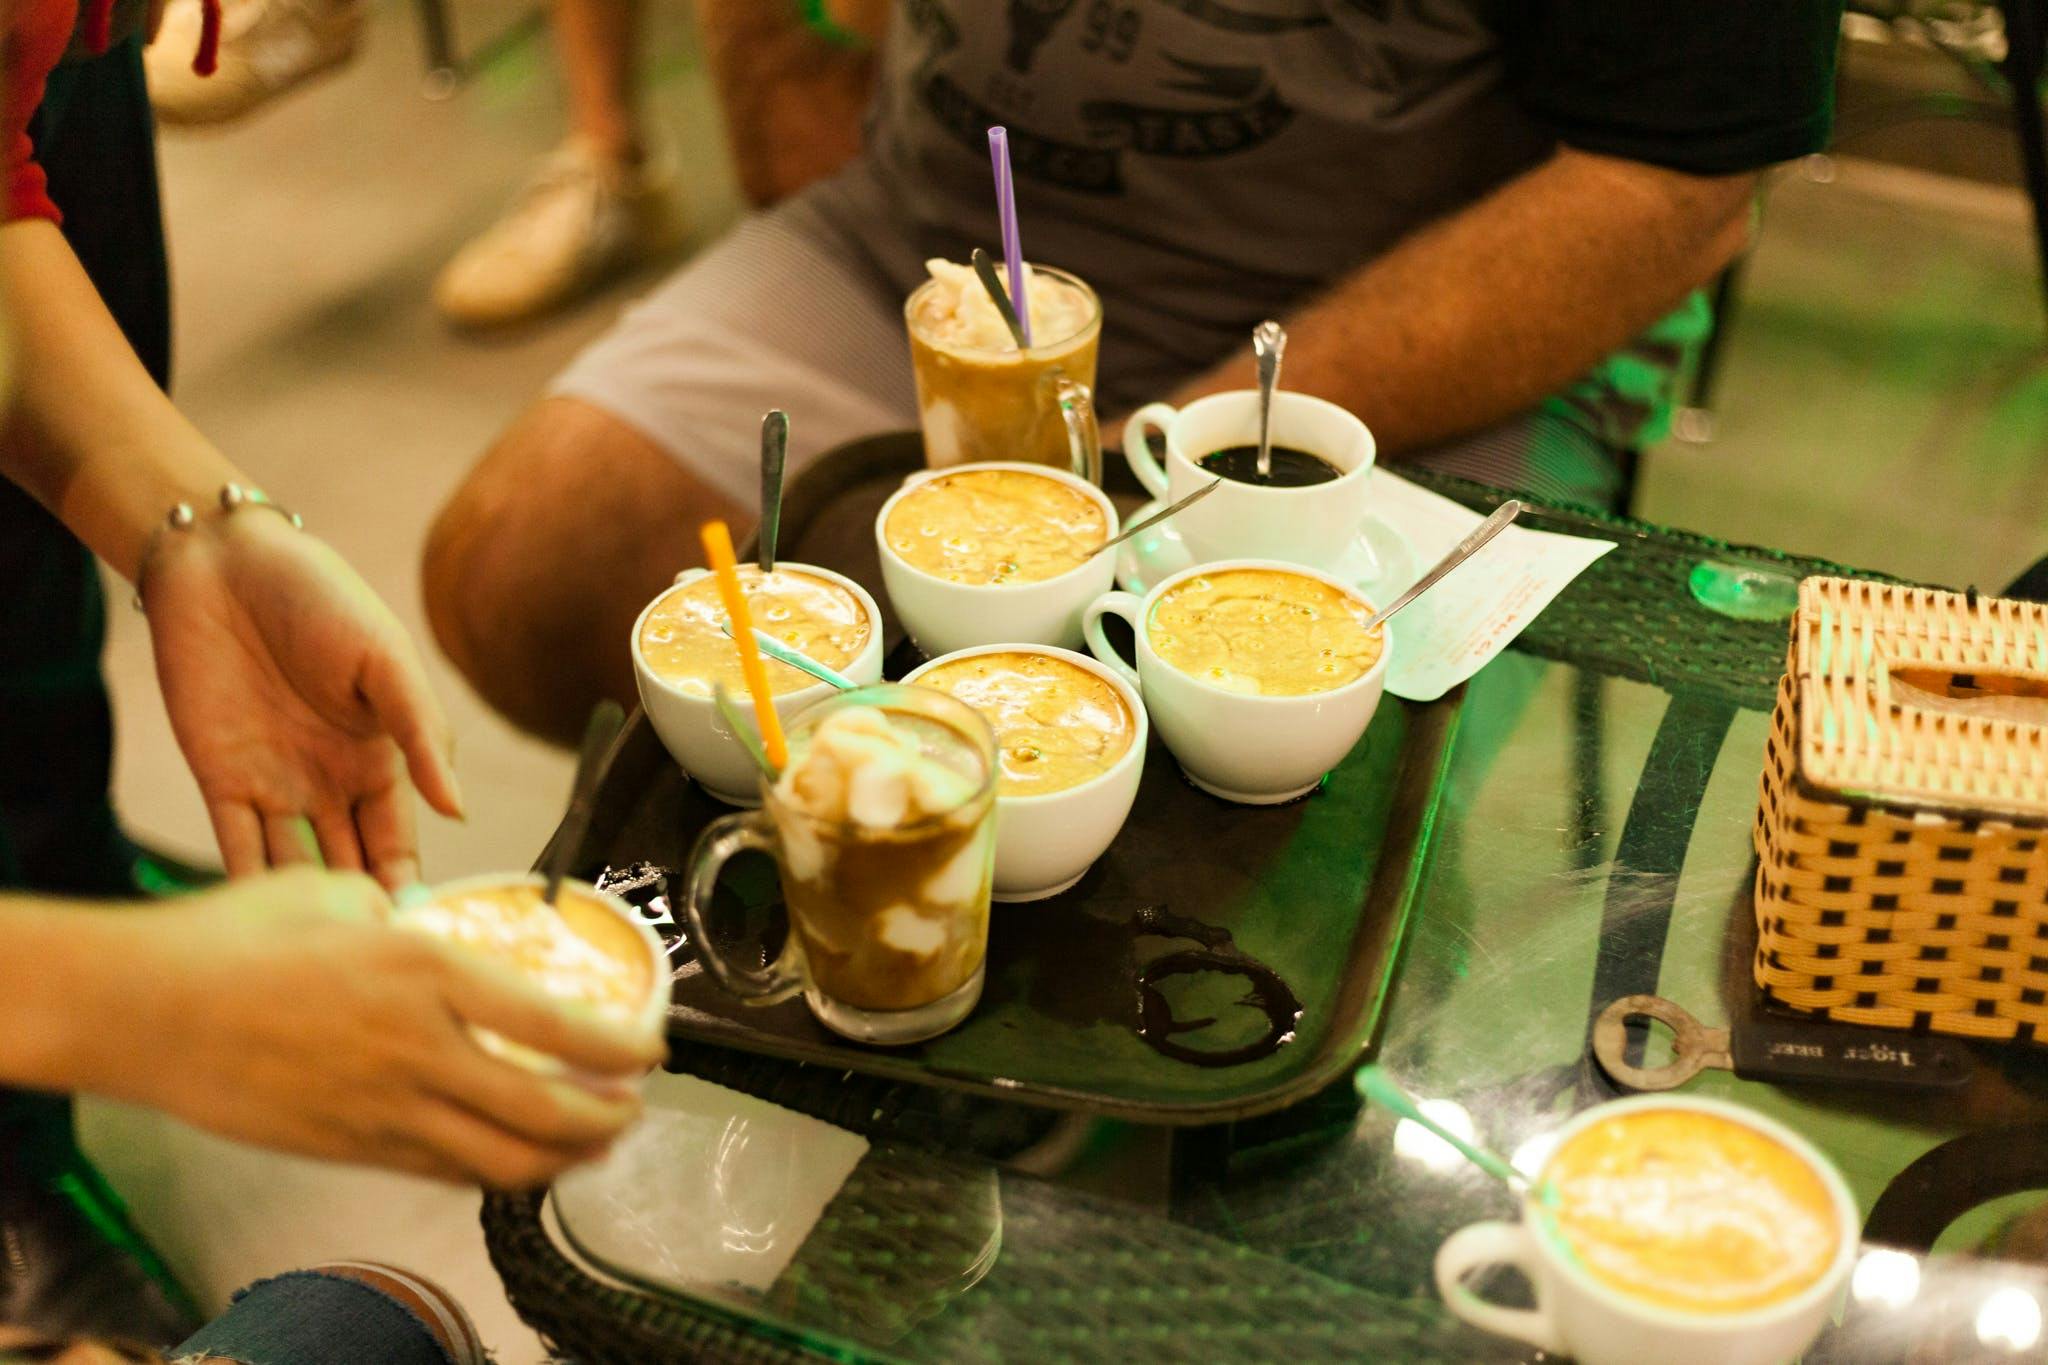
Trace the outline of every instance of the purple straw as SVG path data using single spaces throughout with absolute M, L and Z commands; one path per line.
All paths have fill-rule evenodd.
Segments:
M 1009 148 L 1006 127 L 998 125 L 988 128 L 988 138 L 994 173 L 1001 233 L 1010 296 L 1019 321 L 1025 345 L 1032 345 L 1032 329 L 1024 276 L 1024 259 L 1022 255 Z

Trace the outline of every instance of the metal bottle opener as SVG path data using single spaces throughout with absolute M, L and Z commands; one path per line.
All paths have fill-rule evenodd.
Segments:
M 1617 998 L 1600 1013 L 1593 1028 L 1593 1051 L 1600 1068 L 1619 1085 L 1638 1091 L 1664 1091 L 1680 1087 L 1706 1068 L 1724 1069 L 1748 1079 L 1894 1088 L 1937 1089 L 1959 1086 L 1968 1080 L 1973 1066 L 1966 1050 L 1957 1041 L 1832 1024 L 1799 1024 L 1760 1019 L 1746 1022 L 1740 1032 L 1705 1027 L 1681 1006 L 1660 996 L 1641 994 Z M 1672 1062 L 1656 1067 L 1638 1066 L 1627 1061 L 1627 1023 L 1638 1017 L 1665 1023 L 1675 1034 Z

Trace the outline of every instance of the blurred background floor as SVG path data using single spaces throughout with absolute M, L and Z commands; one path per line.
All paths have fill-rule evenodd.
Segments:
M 431 514 L 487 442 L 655 271 L 550 322 L 487 341 L 453 336 L 429 310 L 428 283 L 456 246 L 489 221 L 561 132 L 559 85 L 543 39 L 514 41 L 451 100 L 426 102 L 413 10 L 385 0 L 354 65 L 228 130 L 162 140 L 177 295 L 177 397 L 201 426 L 347 556 L 424 640 L 416 577 L 419 549 Z M 1831 184 L 1788 171 L 1772 190 L 1717 387 L 1715 440 L 1650 452 L 1638 506 L 1651 519 L 1939 582 L 1997 588 L 2048 549 L 2048 338 L 2024 200 L 2000 181 L 2001 132 L 1961 125 L 1973 182 L 1869 160 L 1837 161 Z M 442 1277 L 471 1306 L 506 1365 L 540 1361 L 543 1352 L 506 1306 L 483 1254 L 474 1195 L 250 1153 L 151 1117 L 93 1104 L 85 1114 L 90 1145 L 179 1270 L 211 1304 L 254 1275 L 335 1256 L 378 1256 Z M 557 818 L 569 777 L 568 759 L 512 732 L 435 656 L 430 662 L 451 712 L 472 819 L 464 826 L 429 820 L 422 836 L 431 877 L 527 866 Z M 117 797 L 130 827 L 173 849 L 211 858 L 208 826 L 157 699 L 142 619 L 116 611 L 107 658 L 119 723 Z M 651 114 L 684 168 L 700 243 L 736 214 L 736 197 L 685 11 L 650 6 Z M 471 0 L 455 8 L 463 47 L 474 49 L 518 19 L 507 7 Z M 1941 164 L 1942 131 L 1915 124 L 1896 135 L 1921 166 Z M 1855 150 L 1883 156 L 1883 137 L 1866 136 Z

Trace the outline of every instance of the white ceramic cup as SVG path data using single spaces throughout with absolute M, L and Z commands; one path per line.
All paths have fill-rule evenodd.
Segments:
M 1106 594 L 1088 607 L 1083 628 L 1092 653 L 1137 686 L 1156 730 L 1194 785 L 1224 799 L 1243 804 L 1279 804 L 1307 793 L 1350 752 L 1369 724 L 1382 695 L 1392 644 L 1382 627 L 1380 657 L 1365 674 L 1335 689 L 1296 696 L 1253 695 L 1222 689 L 1172 667 L 1154 653 L 1146 626 L 1159 599 L 1183 582 L 1206 573 L 1237 569 L 1267 570 L 1318 579 L 1370 608 L 1360 591 L 1319 570 L 1268 560 L 1232 560 L 1197 566 L 1165 578 L 1142 598 L 1122 590 Z M 1136 639 L 1136 669 L 1118 655 L 1103 630 L 1102 617 L 1114 614 L 1131 623 Z
M 710 696 L 690 693 L 654 670 L 645 659 L 640 642 L 647 617 L 669 593 L 708 575 L 708 569 L 693 568 L 678 574 L 673 584 L 644 607 L 632 630 L 631 647 L 637 687 L 644 711 L 661 741 L 684 771 L 715 798 L 730 805 L 751 807 L 759 805 L 758 772 L 739 739 L 732 734 Z M 800 572 L 840 586 L 850 592 L 869 617 L 869 639 L 857 657 L 840 671 L 860 686 L 880 682 L 884 650 L 882 615 L 872 596 L 852 579 L 817 566 L 779 561 L 776 569 Z M 775 707 L 785 724 L 809 706 L 836 691 L 830 684 L 819 682 L 774 696 Z M 732 694 L 743 713 L 751 717 L 752 706 L 743 689 Z
M 1022 903 L 1046 898 L 1070 888 L 1108 848 L 1129 815 L 1140 783 L 1149 728 L 1146 711 L 1136 688 L 1117 672 L 1087 655 L 1061 648 L 1029 644 L 995 644 L 958 651 L 921 665 L 902 680 L 909 685 L 942 664 L 980 655 L 1011 652 L 1047 655 L 1070 663 L 1113 687 L 1133 717 L 1132 744 L 1107 770 L 1070 788 L 1045 794 L 1020 796 L 998 794 L 993 900 Z
M 1371 557 L 1359 533 L 1367 508 L 1376 441 L 1364 423 L 1343 408 L 1309 395 L 1283 391 L 1275 394 L 1271 418 L 1272 441 L 1317 455 L 1344 472 L 1339 478 L 1321 484 L 1288 488 L 1263 487 L 1229 479 L 1204 499 L 1175 516 L 1173 523 L 1197 564 L 1224 558 L 1260 558 L 1331 569 L 1352 546 Z M 1258 442 L 1258 394 L 1248 390 L 1209 395 L 1177 409 L 1161 401 L 1144 406 L 1126 421 L 1122 450 L 1133 473 L 1154 499 L 1176 500 L 1215 480 L 1197 461 L 1221 449 Z M 1164 459 L 1153 450 L 1147 433 L 1164 435 Z
M 1552 1236 L 1539 1235 L 1531 1226 L 1532 1211 L 1525 1207 L 1522 1223 L 1484 1222 L 1461 1228 L 1441 1245 L 1434 1266 L 1438 1290 L 1450 1311 L 1476 1327 L 1593 1365 L 1779 1365 L 1797 1358 L 1820 1330 L 1847 1284 L 1856 1258 L 1860 1229 L 1856 1205 L 1836 1167 L 1795 1132 L 1750 1110 L 1712 1099 L 1658 1095 L 1630 1097 L 1581 1112 L 1557 1133 L 1560 1143 L 1588 1126 L 1637 1110 L 1689 1110 L 1733 1121 L 1777 1141 L 1807 1162 L 1830 1192 L 1838 1222 L 1839 1246 L 1821 1279 L 1794 1296 L 1754 1310 L 1732 1313 L 1687 1312 L 1651 1304 L 1594 1279 Z M 1462 1283 L 1466 1273 L 1488 1266 L 1518 1267 L 1535 1288 L 1536 1308 L 1507 1308 L 1485 1301 Z
M 645 950 L 650 967 L 650 992 L 627 1027 L 650 1035 L 663 1030 L 671 997 L 672 969 L 658 934 L 624 899 L 576 879 L 564 879 L 564 889 L 577 893 L 581 899 L 603 906 L 632 928 Z M 520 886 L 545 890 L 546 879 L 538 873 L 479 874 L 430 887 L 414 887 L 401 895 L 392 922 L 402 927 L 409 913 L 425 903 L 455 895 Z M 482 1028 L 471 1029 L 479 1045 L 493 1055 L 544 1075 L 569 1075 L 569 1068 L 560 1060 Z
M 986 462 L 913 473 L 880 509 L 875 522 L 875 534 L 885 588 L 899 618 L 922 652 L 933 657 L 986 644 L 1020 642 L 1076 649 L 1081 643 L 1081 616 L 1091 601 L 1114 585 L 1115 551 L 1105 550 L 1063 574 L 1039 581 L 1000 585 L 955 583 L 926 573 L 903 560 L 888 544 L 886 522 L 900 499 L 932 479 L 981 470 L 1018 471 L 1053 479 L 1093 500 L 1105 513 L 1106 539 L 1115 537 L 1120 525 L 1116 508 L 1099 488 L 1062 470 L 1021 462 Z

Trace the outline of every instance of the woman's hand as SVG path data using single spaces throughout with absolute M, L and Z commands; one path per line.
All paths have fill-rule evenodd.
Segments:
M 192 529 L 162 532 L 141 580 L 160 682 L 174 732 L 203 794 L 230 875 L 324 858 L 330 868 L 369 871 L 391 889 L 418 880 L 417 842 L 406 772 L 432 807 L 452 817 L 461 814 L 446 722 L 429 689 L 415 647 L 387 608 L 333 550 L 265 508 L 246 508 L 224 516 L 203 516 Z
M 542 1184 L 570 1165 L 596 1157 L 640 1111 L 637 1097 L 565 1079 L 545 1078 L 482 1051 L 469 1030 L 486 1028 L 596 1076 L 635 1077 L 662 1057 L 662 1043 L 565 1009 L 512 972 L 433 940 L 383 925 L 386 896 L 364 876 L 298 869 L 250 879 L 155 910 L 125 912 L 134 961 L 104 1054 L 82 1082 L 91 1089 L 157 1108 L 232 1138 L 317 1157 L 379 1165 L 462 1183 L 517 1189 Z

